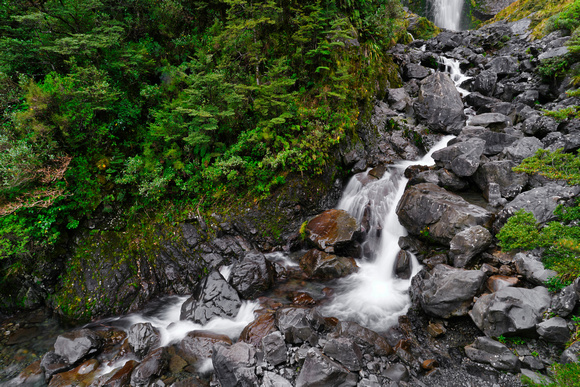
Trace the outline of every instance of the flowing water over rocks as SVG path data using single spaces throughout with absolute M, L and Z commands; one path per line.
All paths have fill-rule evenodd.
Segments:
M 257 231 L 254 212 L 231 219 L 215 219 L 216 237 L 205 241 L 207 225 L 193 221 L 182 226 L 186 246 L 168 243 L 159 261 L 174 264 L 150 285 L 166 280 L 178 296 L 166 297 L 138 313 L 96 321 L 72 332 L 54 331 L 51 348 L 40 348 L 34 364 L 25 355 L 19 362 L 4 362 L 3 385 L 168 386 L 308 386 L 313 385 L 368 386 L 520 386 L 518 372 L 531 376 L 545 372 L 550 363 L 576 359 L 580 349 L 574 344 L 560 356 L 580 294 L 579 281 L 553 295 L 542 286 L 547 274 L 534 251 L 510 255 L 498 251 L 494 235 L 513 213 L 521 208 L 533 211 L 540 223 L 548 222 L 556 205 L 570 203 L 580 194 L 579 186 L 568 186 L 536 176 L 518 175 L 510 169 L 540 148 L 574 151 L 580 148 L 580 124 L 575 120 L 559 123 L 541 112 L 579 103 L 564 93 L 570 81 L 546 83 L 536 72 L 539 56 L 560 48 L 562 31 L 537 41 L 529 41 L 529 19 L 513 23 L 498 23 L 475 31 L 443 32 L 434 39 L 394 47 L 390 52 L 399 65 L 403 87 L 390 89 L 385 99 L 376 101 L 368 121 L 360 122 L 357 141 L 343 143 L 337 163 L 353 173 L 339 203 L 336 193 L 342 186 L 340 179 L 326 186 L 326 191 L 300 192 L 280 205 L 295 230 L 284 234 L 285 245 L 275 246 Z M 2 360 L 14 353 L 25 331 L 5 323 Z M 193 257 L 204 259 L 206 272 L 190 264 Z M 527 337 L 503 343 L 495 340 L 498 335 Z

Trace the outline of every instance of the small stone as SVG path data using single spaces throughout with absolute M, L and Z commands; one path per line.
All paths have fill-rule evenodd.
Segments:
M 433 359 L 428 359 L 424 361 L 423 361 L 421 365 L 421 368 L 424 370 L 429 371 L 439 366 L 437 360 Z
M 440 336 L 446 333 L 446 330 L 442 323 L 430 323 L 427 328 L 428 333 L 433 337 L 435 338 Z

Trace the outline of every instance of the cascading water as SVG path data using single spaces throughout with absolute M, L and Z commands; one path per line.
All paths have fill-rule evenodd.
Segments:
M 434 15 L 434 22 L 437 26 L 451 30 L 457 31 L 461 29 L 460 25 L 462 14 L 464 0 L 432 0 L 433 4 L 432 4 Z
M 458 60 L 445 57 L 441 56 L 439 58 L 445 68 L 445 72 L 449 74 L 455 85 L 460 94 L 464 97 L 471 93 L 461 87 L 463 83 L 472 78 L 463 74 L 460 68 L 460 63 Z
M 417 162 L 409 161 L 401 162 L 390 167 L 381 179 L 377 180 L 369 176 L 367 172 L 355 175 L 347 186 L 338 207 L 347 211 L 360 222 L 367 217 L 367 239 L 364 244 L 365 258 L 359 262 L 360 270 L 356 273 L 339 281 L 336 288 L 336 295 L 332 302 L 323 309 L 324 314 L 344 320 L 353 320 L 375 331 L 383 331 L 395 324 L 399 316 L 406 312 L 410 303 L 408 292 L 411 280 L 403 280 L 394 277 L 393 271 L 396 257 L 400 250 L 398 243 L 399 238 L 406 235 L 406 230 L 399 222 L 395 211 L 398 203 L 403 194 L 407 180 L 404 176 L 404 171 L 408 166 L 416 164 L 431 165 L 434 161 L 431 156 L 433 152 L 444 147 L 453 136 L 446 136 L 424 157 Z M 413 256 L 413 276 L 420 267 Z

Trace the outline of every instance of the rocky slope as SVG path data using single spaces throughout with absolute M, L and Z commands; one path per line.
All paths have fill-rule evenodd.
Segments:
M 553 109 L 579 103 L 564 93 L 570 80 L 546 83 L 535 72 L 541 58 L 563 55 L 566 38 L 561 31 L 534 42 L 529 40 L 528 19 L 513 24 L 497 23 L 475 31 L 445 32 L 428 41 L 396 46 L 391 52 L 400 67 L 404 87 L 390 90 L 385 101 L 377 101 L 369 120 L 359 128 L 358 141 L 346 142 L 339 155 L 344 167 L 356 173 L 375 168 L 359 176 L 364 179 L 378 178 L 386 165 L 398 159 L 415 159 L 444 134 L 457 135 L 447 147 L 435 153 L 436 167 L 411 167 L 405 172 L 410 181 L 396 212 L 410 235 L 398 241 L 404 252 L 414 252 L 424 269 L 413 278 L 411 290 L 412 306 L 396 327 L 377 333 L 355 323 L 322 316 L 318 308 L 333 296 L 331 291 L 316 299 L 304 291 L 285 292 L 285 300 L 261 296 L 258 317 L 244 329 L 236 344 L 228 337 L 200 330 L 190 332 L 182 341 L 160 347 L 162 334 L 150 324 L 140 323 L 125 328 L 104 324 L 66 333 L 57 338 L 54 348 L 7 385 L 61 385 L 81 382 L 85 385 L 263 386 L 467 386 L 520 386 L 519 373 L 539 379 L 553 361 L 576 361 L 580 348 L 575 344 L 559 355 L 574 329 L 570 317 L 577 305 L 580 289 L 578 281 L 554 295 L 542 283 L 554 273 L 544 270 L 533 251 L 510 255 L 497 251 L 493 236 L 514 212 L 521 208 L 532 211 L 540 223 L 549 221 L 557 204 L 570 202 L 580 194 L 580 187 L 511 172 L 513 167 L 540 148 L 574 150 L 580 148 L 580 126 L 577 120 L 560 123 L 542 114 L 541 109 Z M 177 227 L 175 241 L 155 248 L 160 258 L 155 265 L 143 261 L 139 268 L 152 290 L 147 296 L 138 291 L 139 305 L 165 287 L 180 295 L 194 292 L 181 308 L 181 319 L 203 324 L 215 316 L 235 316 L 243 300 L 255 299 L 267 290 L 296 280 L 303 285 L 313 280 L 325 281 L 355 272 L 366 228 L 347 214 L 333 209 L 312 218 L 313 214 L 335 206 L 341 184 L 331 179 L 310 200 L 307 194 L 287 195 L 276 207 L 290 219 L 278 233 L 287 251 L 311 248 L 299 257 L 299 269 L 273 263 L 261 253 L 277 246 L 273 239 L 264 238 L 259 212 L 225 218 L 216 216 L 214 225 L 184 224 Z M 442 56 L 455 59 L 470 78 L 460 86 L 470 92 L 462 97 L 444 69 Z M 121 295 L 125 280 L 112 283 L 109 293 Z M 227 281 L 217 269 L 233 263 L 232 274 Z M 406 253 L 401 253 L 396 272 L 405 273 Z M 196 366 L 211 358 L 213 366 L 208 374 Z M 71 291 L 93 283 L 93 278 L 84 278 Z M 103 309 L 102 315 L 130 308 L 131 301 L 119 309 Z M 526 337 L 515 340 L 495 340 L 511 336 Z

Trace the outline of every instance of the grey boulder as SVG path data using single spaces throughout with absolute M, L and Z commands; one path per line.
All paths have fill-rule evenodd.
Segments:
M 543 285 L 549 278 L 557 276 L 557 271 L 545 269 L 540 259 L 529 254 L 519 253 L 514 257 L 514 262 L 518 273 L 525 277 L 528 282 L 537 285 Z
M 433 153 L 432 157 L 438 165 L 442 166 L 447 169 L 453 171 L 457 176 L 464 177 L 473 175 L 479 167 L 481 158 L 485 147 L 485 141 L 478 138 L 470 138 L 463 142 L 456 143 Z
M 478 337 L 474 343 L 465 347 L 465 352 L 468 358 L 477 362 L 489 364 L 496 369 L 514 372 L 518 372 L 520 368 L 520 363 L 518 357 L 508 348 L 503 344 L 485 336 L 483 337 Z
M 261 253 L 256 252 L 247 254 L 242 261 L 234 264 L 231 271 L 229 282 L 235 290 L 236 289 L 241 296 L 246 299 L 254 299 L 270 288 L 274 281 L 275 272 L 272 263 Z
M 473 257 L 485 250 L 492 243 L 492 237 L 490 232 L 482 226 L 475 226 L 466 229 L 456 234 L 450 242 L 450 249 L 449 256 L 453 261 L 453 266 L 459 268 L 465 267 Z
M 212 358 L 213 367 L 217 377 L 222 386 L 241 387 L 258 385 L 257 377 L 255 373 L 256 356 L 256 350 L 252 345 L 244 342 L 238 342 L 231 346 L 221 343 L 216 344 L 213 351 Z
M 567 342 L 570 338 L 570 331 L 567 324 L 566 320 L 560 317 L 555 317 L 537 324 L 536 328 L 538 333 L 540 337 L 549 342 L 553 342 L 559 344 L 563 344 Z
M 54 346 L 54 353 L 63 358 L 71 365 L 97 352 L 101 349 L 103 344 L 100 336 L 96 333 L 88 329 L 79 330 L 65 333 L 58 336 Z
M 355 386 L 359 377 L 355 374 L 351 374 L 347 368 L 332 360 L 315 348 L 311 348 L 306 354 L 306 358 L 299 374 L 296 380 L 296 387 L 315 386 L 333 386 L 338 387 Z

